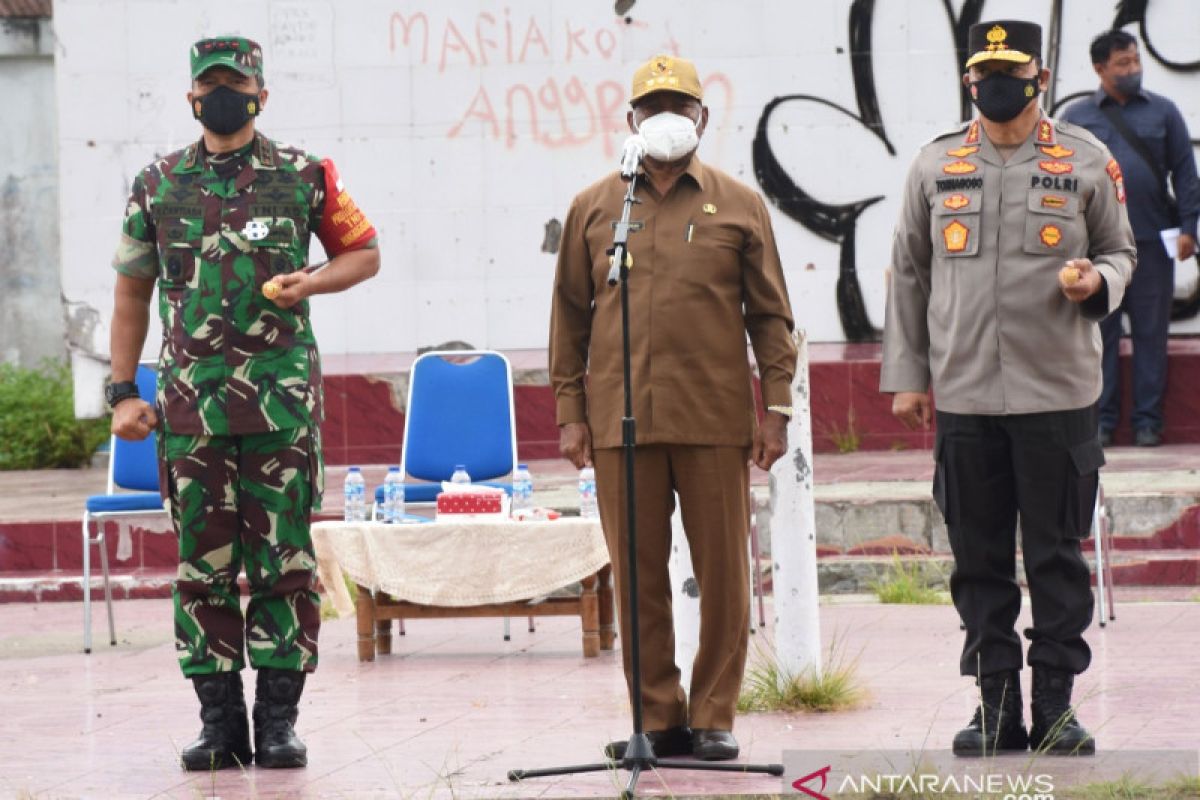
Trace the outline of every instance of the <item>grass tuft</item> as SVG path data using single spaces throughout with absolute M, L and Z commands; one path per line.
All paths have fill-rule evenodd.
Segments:
M 901 560 L 899 554 L 894 552 L 892 563 L 885 574 L 879 579 L 871 582 L 870 587 L 881 603 L 890 604 L 933 605 L 943 605 L 950 603 L 949 594 L 945 589 L 946 583 L 945 578 L 933 563 L 920 560 L 914 560 L 907 563 Z M 926 565 L 936 573 L 936 577 L 931 581 L 927 573 Z
M 747 669 L 737 707 L 739 712 L 801 711 L 828 712 L 845 710 L 859 706 L 867 697 L 857 675 L 858 659 L 847 660 L 836 638 L 831 644 L 825 668 L 818 673 L 810 669 L 799 675 L 792 675 L 780 664 L 774 654 L 773 643 L 768 642 L 765 648 L 756 643 L 753 661 Z

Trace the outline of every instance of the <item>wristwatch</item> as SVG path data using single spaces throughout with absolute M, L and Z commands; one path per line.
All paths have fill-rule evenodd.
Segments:
M 105 398 L 110 408 L 115 408 L 115 406 L 124 400 L 139 397 L 137 385 L 134 381 L 110 382 L 105 388 Z

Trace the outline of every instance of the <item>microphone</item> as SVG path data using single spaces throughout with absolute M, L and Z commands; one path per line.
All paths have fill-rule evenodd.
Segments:
M 646 141 L 639 133 L 628 136 L 623 146 L 620 165 L 621 177 L 626 180 L 633 178 L 646 152 Z

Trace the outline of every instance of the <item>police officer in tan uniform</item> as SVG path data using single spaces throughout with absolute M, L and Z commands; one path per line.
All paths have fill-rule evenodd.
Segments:
M 933 416 L 930 388 L 936 393 L 936 471 L 932 493 L 946 521 L 955 562 L 950 591 L 967 633 L 959 669 L 980 685 L 981 703 L 968 727 L 954 736 L 953 751 L 960 756 L 1032 748 L 1058 753 L 1093 754 L 1095 742 L 1076 720 L 1070 704 L 1074 676 L 1088 668 L 1091 655 L 1083 636 L 1093 611 L 1088 568 L 1079 548 L 1090 527 L 1103 455 L 1098 439 L 1096 402 L 1102 388 L 1099 321 L 1118 307 L 1137 260 L 1120 169 L 1104 145 L 1084 129 L 1045 117 L 1036 98 L 1048 85 L 1049 71 L 1041 67 L 1041 27 L 1027 22 L 1001 21 L 976 24 L 970 30 L 965 82 L 981 116 L 922 147 L 909 172 L 893 244 L 880 390 L 894 394 L 893 413 L 910 427 L 929 426 Z M 1022 603 L 1015 572 L 1017 517 L 1033 617 L 1027 659 L 1032 669 L 1032 728 L 1025 733 L 1019 681 L 1023 647 L 1014 627 Z
M 788 296 L 767 210 L 759 195 L 724 172 L 702 163 L 694 154 L 709 118 L 695 66 L 688 60 L 663 55 L 651 59 L 635 71 L 628 122 L 646 141 L 647 153 L 637 187 L 629 249 L 633 259 L 629 280 L 633 407 L 637 427 L 635 463 L 642 690 L 645 726 L 658 757 L 691 753 L 702 759 L 731 759 L 739 753 L 732 726 L 746 658 L 749 614 L 747 543 L 749 516 L 748 462 L 767 470 L 784 451 L 796 354 Z M 624 407 L 620 291 L 607 285 L 608 256 L 627 185 L 615 171 L 577 195 L 565 219 L 552 300 L 550 375 L 555 392 L 562 453 L 578 467 L 594 460 L 600 512 L 614 568 L 623 641 L 630 641 L 628 593 L 620 584 L 628 574 L 621 421 Z M 701 595 L 700 641 L 687 694 L 676 667 L 668 563 L 676 493 Z M 761 376 L 762 421 L 758 423 L 745 342 L 749 338 Z M 625 741 L 610 744 L 609 756 L 622 758 Z M 632 667 L 627 646 L 623 648 L 627 677 Z

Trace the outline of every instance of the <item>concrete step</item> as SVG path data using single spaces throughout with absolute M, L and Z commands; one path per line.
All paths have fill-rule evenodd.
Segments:
M 876 583 L 886 580 L 898 564 L 907 569 L 917 568 L 927 586 L 946 589 L 954 560 L 947 554 L 882 551 L 848 554 L 818 554 L 818 579 L 820 592 L 827 595 L 872 593 Z M 1115 551 L 1110 555 L 1113 583 L 1119 587 L 1177 587 L 1194 592 L 1186 598 L 1200 600 L 1200 548 L 1131 551 Z M 0 603 L 78 601 L 83 597 L 82 575 L 61 570 L 0 572 Z M 141 599 L 170 597 L 175 570 L 172 566 L 113 571 L 111 585 L 114 599 Z M 766 594 L 773 590 L 770 558 L 761 558 L 759 565 Z M 97 575 L 91 581 L 93 601 L 103 601 L 102 583 Z M 1084 557 L 1094 566 L 1094 546 L 1090 540 L 1083 543 Z M 1023 566 L 1018 552 L 1017 572 L 1020 584 L 1024 585 Z M 241 579 L 242 592 L 246 594 L 247 588 Z

